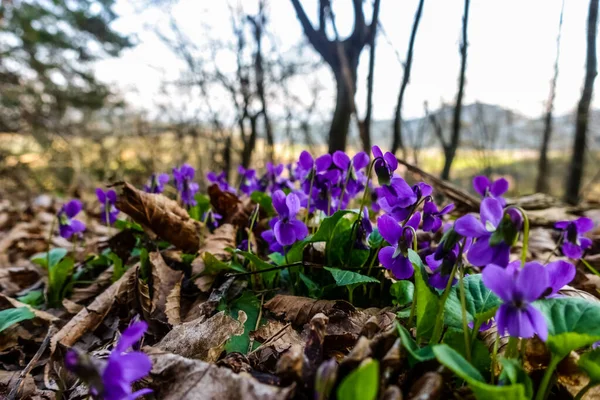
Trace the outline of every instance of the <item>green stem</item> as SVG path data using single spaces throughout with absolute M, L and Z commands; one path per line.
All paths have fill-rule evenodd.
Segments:
M 307 201 L 307 205 L 306 210 L 307 210 L 304 223 L 308 226 L 308 222 L 310 211 L 310 205 L 313 187 L 315 174 L 317 172 L 313 171 L 312 170 L 311 175 L 310 186 Z
M 575 400 L 581 400 L 586 393 L 593 387 L 597 385 L 597 382 L 590 381 L 590 382 L 579 391 L 574 399 Z
M 350 286 L 353 286 L 351 285 L 349 286 L 347 286 L 348 291 L 349 295 L 349 301 L 352 305 L 353 303 L 353 292 L 354 288 Z
M 454 265 L 452 270 L 449 276 L 448 282 L 444 291 L 441 298 L 440 305 L 436 318 L 436 322 L 432 336 L 431 343 L 439 343 L 441 338 L 441 334 L 443 329 L 443 319 L 445 304 L 450 293 L 454 277 L 456 274 L 458 266 L 458 260 Z
M 518 349 L 517 350 L 518 344 L 518 339 L 514 337 L 510 337 L 508 343 L 505 355 L 508 358 L 515 358 L 517 357 Z
M 562 360 L 558 356 L 552 355 L 550 362 L 547 368 L 540 384 L 536 395 L 535 400 L 544 400 L 547 396 L 546 392 L 548 391 L 549 387 L 548 387 L 551 381 L 554 371 L 558 364 Z
M 495 383 L 495 368 L 497 361 L 498 346 L 500 337 L 498 330 L 495 335 L 495 338 L 492 352 L 491 361 L 490 372 L 491 370 L 491 384 L 494 385 Z
M 459 279 L 459 285 L 460 297 L 462 313 L 462 320 L 464 336 L 467 361 L 471 362 L 471 350 L 469 334 L 468 324 L 466 312 L 466 298 L 464 284 L 464 266 L 461 266 L 460 270 Z
M 515 206 L 516 207 L 511 207 L 520 212 L 523 217 L 524 222 L 523 227 L 523 238 L 521 258 L 521 268 L 523 268 L 526 262 L 527 257 L 527 253 L 529 241 L 529 237 L 530 225 L 529 220 L 525 211 L 520 207 Z
M 413 295 L 413 300 L 411 304 L 411 309 L 408 322 L 407 325 L 409 328 L 413 326 L 413 321 L 415 316 L 416 310 L 417 296 L 415 295 Z
M 563 235 L 561 235 L 558 240 L 556 244 L 556 245 L 552 251 L 548 256 L 544 264 L 548 264 L 551 258 L 556 252 L 561 245 L 563 241 Z
M 49 271 L 50 265 L 50 253 L 53 235 L 56 224 L 56 220 L 58 217 L 52 219 L 52 221 L 48 237 L 47 245 L 46 262 L 47 260 L 46 266 Z

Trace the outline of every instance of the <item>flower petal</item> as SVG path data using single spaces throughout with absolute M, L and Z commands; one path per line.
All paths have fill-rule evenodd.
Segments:
M 481 201 L 480 213 L 481 221 L 484 227 L 488 228 L 488 222 L 495 228 L 497 228 L 503 216 L 503 209 L 501 203 L 497 199 L 488 197 Z
M 131 325 L 126 329 L 123 332 L 114 350 L 119 353 L 125 351 L 136 343 L 142 338 L 148 327 L 147 323 L 143 321 L 139 321 Z
M 72 218 L 78 214 L 82 209 L 82 202 L 76 199 L 73 199 L 64 205 L 63 208 L 65 213 L 68 218 Z
M 494 257 L 494 253 L 491 248 L 489 244 L 489 236 L 481 236 L 470 248 L 467 254 L 467 258 L 473 265 L 482 267 L 487 265 L 491 263 Z
M 507 324 L 506 324 L 508 317 L 509 305 L 507 304 L 502 304 L 498 309 L 495 316 L 498 333 L 501 337 L 505 335 L 507 328 Z
M 86 227 L 85 223 L 84 223 L 81 221 L 76 219 L 72 219 L 70 224 L 71 230 L 74 232 L 72 233 L 77 233 L 85 231 Z
M 300 209 L 301 205 L 300 206 L 300 201 L 297 195 L 293 193 L 289 193 L 286 198 L 286 203 L 288 211 L 288 216 L 291 218 L 295 217 Z
M 420 212 L 416 212 L 409 220 L 405 225 L 405 226 L 409 226 L 413 228 L 416 231 L 418 229 L 421 219 L 421 214 Z
M 522 294 L 524 299 L 529 302 L 532 302 L 541 297 L 548 287 L 549 285 L 548 275 L 544 267 L 540 264 L 536 262 L 530 262 L 525 264 L 525 265 L 519 272 L 515 283 L 517 288 Z
M 385 161 L 388 165 L 392 172 L 396 170 L 398 166 L 398 162 L 395 156 L 390 152 L 386 152 L 383 156 L 383 157 Z
M 569 221 L 559 221 L 555 223 L 554 226 L 557 229 L 566 229 L 568 227 Z
M 344 171 L 348 170 L 348 169 L 350 165 L 350 160 L 349 156 L 345 153 L 339 150 L 334 152 L 333 157 L 332 155 L 333 162 L 337 167 Z
M 541 340 L 545 342 L 548 336 L 548 328 L 547 323 L 542 313 L 538 309 L 531 305 L 529 305 L 525 311 L 528 317 L 530 323 L 534 331 Z
M 359 152 L 353 157 L 352 162 L 354 169 L 359 170 L 364 168 L 367 167 L 370 161 L 369 156 L 366 152 L 362 151 L 360 152 Z
M 439 212 L 440 215 L 444 215 L 449 213 L 454 210 L 455 206 L 454 203 L 451 203 L 447 205 L 440 211 Z
M 308 228 L 302 221 L 294 219 L 289 222 L 293 227 L 295 231 L 296 239 L 297 240 L 301 240 L 308 236 Z
M 490 193 L 495 197 L 499 197 L 501 196 L 508 190 L 509 184 L 507 180 L 503 178 L 500 178 L 492 183 L 490 189 Z
M 510 302 L 513 298 L 513 288 L 514 284 L 512 275 L 502 267 L 492 264 L 490 264 L 483 269 L 482 276 L 482 280 L 486 287 L 496 294 L 500 298 L 505 302 Z
M 106 192 L 106 197 L 107 197 L 109 202 L 115 205 L 117 198 L 115 190 L 111 189 Z
M 488 188 L 490 187 L 490 183 L 488 178 L 485 176 L 477 176 L 473 178 L 473 186 L 476 192 L 480 194 L 483 197 L 485 197 L 487 193 Z
M 467 237 L 475 237 L 475 238 L 483 236 L 488 235 L 488 234 L 480 220 L 470 214 L 464 216 L 457 219 L 454 226 L 455 231 L 461 235 Z
M 373 146 L 372 147 L 372 153 L 374 157 L 375 158 L 383 158 L 383 154 L 379 146 L 375 145 Z
M 553 294 L 557 292 L 564 286 L 571 282 L 574 278 L 576 273 L 575 267 L 570 263 L 563 260 L 559 260 L 550 263 L 546 265 L 546 270 L 549 280 L 549 285 L 552 289 L 551 293 L 545 293 L 546 295 Z
M 278 243 L 284 246 L 290 245 L 296 242 L 296 232 L 294 227 L 291 223 L 286 223 L 280 220 L 275 224 L 274 231 L 275 237 Z
M 272 203 L 278 214 L 282 217 L 286 217 L 289 215 L 289 211 L 288 207 L 286 203 L 286 198 L 285 193 L 281 190 L 276 190 L 272 195 Z
M 315 162 L 317 172 L 322 172 L 328 170 L 332 163 L 332 159 L 330 154 L 324 154 L 316 159 Z
M 130 383 L 130 384 L 148 375 L 152 367 L 152 364 L 148 356 L 142 352 L 136 352 L 138 351 L 120 355 L 112 360 L 111 361 L 119 363 L 122 370 L 122 374 L 120 378 Z
M 570 242 L 564 242 L 562 246 L 562 250 L 565 256 L 566 256 L 572 259 L 580 259 L 583 254 L 583 251 L 580 246 L 577 245 Z
M 303 169 L 307 170 L 311 170 L 314 166 L 314 160 L 312 156 L 308 151 L 304 150 L 300 155 L 299 158 L 299 164 Z
M 589 218 L 585 217 L 581 217 L 574 221 L 577 228 L 578 233 L 584 233 L 593 229 L 594 225 L 593 221 Z
M 396 245 L 398 242 L 402 234 L 402 228 L 395 219 L 387 215 L 383 215 L 377 219 L 377 224 L 378 228 L 381 235 L 386 241 L 392 245 Z
M 106 195 L 104 191 L 100 188 L 96 188 L 96 191 L 95 191 L 97 198 L 100 203 L 105 204 L 106 200 Z
M 535 334 L 534 328 L 529 317 L 528 313 L 524 310 L 519 309 L 506 304 L 507 308 L 506 313 L 506 324 L 509 335 L 513 337 L 530 338 Z

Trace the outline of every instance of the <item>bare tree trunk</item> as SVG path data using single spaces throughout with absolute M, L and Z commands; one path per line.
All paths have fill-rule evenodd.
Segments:
M 589 112 L 593 91 L 593 85 L 597 72 L 596 40 L 597 32 L 598 6 L 598 0 L 590 0 L 587 27 L 587 41 L 586 74 L 582 94 L 577 111 L 575 137 L 569 172 L 566 184 L 565 199 L 566 202 L 574 205 L 578 203 L 580 199 L 580 190 L 584 169 L 586 144 L 587 128 L 589 116 Z
M 351 99 L 354 94 L 349 92 L 347 83 L 343 76 L 336 76 L 336 105 L 332 121 L 330 126 L 328 146 L 330 154 L 337 150 L 345 151 L 348 133 L 352 114 L 352 108 Z
M 452 127 L 452 134 L 450 144 L 446 150 L 445 148 L 445 160 L 441 178 L 447 181 L 450 177 L 450 171 L 452 163 L 455 157 L 460 140 L 460 131 L 461 123 L 462 103 L 464 94 L 464 90 L 468 43 L 467 39 L 468 17 L 470 0 L 465 0 L 464 5 L 464 10 L 462 32 L 462 39 L 460 48 L 461 58 L 461 64 L 457 97 L 454 111 Z
M 558 32 L 556 40 L 556 56 L 554 64 L 554 72 L 550 87 L 550 91 L 544 120 L 544 128 L 538 163 L 538 174 L 535 189 L 538 192 L 546 193 L 549 191 L 548 178 L 550 174 L 550 167 L 548 163 L 548 154 L 549 145 L 552 133 L 553 113 L 553 109 L 556 92 L 556 88 L 559 70 L 559 61 L 561 34 L 563 22 L 564 4 L 564 0 L 563 0 L 560 15 Z
M 246 168 L 250 166 L 253 150 L 255 149 L 257 137 L 257 123 L 258 115 L 252 115 L 248 117 L 250 124 L 250 134 L 248 140 L 245 144 L 243 149 L 242 156 L 241 164 Z
M 395 111 L 395 115 L 393 129 L 393 139 L 391 149 L 391 151 L 394 155 L 398 149 L 401 149 L 403 154 L 403 158 L 407 159 L 406 149 L 403 143 L 402 132 L 402 107 L 405 91 L 410 79 L 410 75 L 412 64 L 414 44 L 418 27 L 422 13 L 424 2 L 424 0 L 420 0 L 414 19 L 407 54 L 406 61 L 404 64 L 404 73 L 402 82 Z

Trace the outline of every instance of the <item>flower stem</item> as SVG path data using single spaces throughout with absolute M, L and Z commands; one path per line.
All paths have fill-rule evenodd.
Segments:
M 583 397 L 589 390 L 590 389 L 598 384 L 599 383 L 591 381 L 579 391 L 574 399 L 575 400 L 581 400 Z
M 527 258 L 527 253 L 529 241 L 529 237 L 530 225 L 529 220 L 525 211 L 520 207 L 515 206 L 513 208 L 520 212 L 523 217 L 524 222 L 523 223 L 523 239 L 521 257 L 521 268 L 523 268 L 526 262 Z
M 552 378 L 555 369 L 558 364 L 561 360 L 558 356 L 552 355 L 550 362 L 547 368 L 540 384 L 536 395 L 535 400 L 543 400 L 547 398 L 546 393 L 549 389 L 548 387 Z
M 498 346 L 499 342 L 500 336 L 498 331 L 496 331 L 494 343 L 492 352 L 491 361 L 490 372 L 491 370 L 491 385 L 495 384 L 495 368 L 497 361 Z
M 417 296 L 415 295 L 413 295 L 413 300 L 411 304 L 411 309 L 409 317 L 408 324 L 407 324 L 409 328 L 413 326 L 413 321 L 415 316 L 416 310 Z
M 49 233 L 47 243 L 46 262 L 46 266 L 49 270 L 50 266 L 50 252 L 52 240 L 53 235 L 56 224 L 56 220 L 58 217 L 52 219 L 52 221 Z
M 457 261 L 454 265 L 452 270 L 449 276 L 448 282 L 444 291 L 442 295 L 438 312 L 436 318 L 436 322 L 430 343 L 439 343 L 441 338 L 441 334 L 443 329 L 443 319 L 445 304 L 450 293 L 454 277 L 456 274 L 458 266 L 458 258 Z
M 306 209 L 307 211 L 305 217 L 305 222 L 304 220 L 305 225 L 308 225 L 308 221 L 310 212 L 310 205 L 315 175 L 316 175 L 316 171 L 312 171 L 311 173 L 311 177 L 309 191 L 307 201 L 307 205 Z
M 459 286 L 461 306 L 462 316 L 463 331 L 464 335 L 466 356 L 467 356 L 467 361 L 471 362 L 471 350 L 469 332 L 467 317 L 466 308 L 466 297 L 464 285 L 464 266 L 461 266 L 460 270 L 459 279 Z

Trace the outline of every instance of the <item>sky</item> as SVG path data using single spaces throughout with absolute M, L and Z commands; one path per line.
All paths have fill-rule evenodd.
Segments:
M 502 106 L 531 117 L 539 117 L 544 112 L 556 53 L 556 40 L 562 0 L 472 0 L 469 18 L 465 103 L 479 101 Z M 460 0 L 426 0 L 416 40 L 411 79 L 405 96 L 404 113 L 405 119 L 423 116 L 423 104 L 426 100 L 432 110 L 443 102 L 452 103 L 455 97 L 460 63 L 459 46 L 464 1 Z M 100 61 L 95 66 L 99 79 L 116 84 L 129 102 L 135 107 L 155 113 L 161 79 L 176 79 L 182 66 L 179 60 L 168 50 L 148 27 L 155 26 L 167 29 L 167 20 L 159 8 L 147 7 L 141 8 L 126 0 L 118 0 L 115 9 L 120 16 L 113 26 L 120 31 L 136 35 L 139 45 L 124 52 L 119 58 Z M 419 0 L 381 0 L 380 20 L 386 33 L 377 37 L 374 95 L 374 120 L 392 119 L 403 72 L 401 62 L 405 59 L 410 32 Z M 580 96 L 585 71 L 587 0 L 565 0 L 555 112 L 559 115 L 574 111 Z M 227 0 L 178 0 L 172 7 L 173 15 L 186 34 L 201 43 L 205 38 L 207 25 L 212 37 L 231 37 Z M 269 5 L 271 30 L 278 39 L 283 49 L 290 48 L 304 37 L 290 0 L 270 0 Z M 352 0 L 335 0 L 334 9 L 340 35 L 348 34 L 352 28 Z M 368 61 L 366 48 L 360 63 L 357 102 L 360 114 L 364 108 Z M 326 67 L 317 71 L 318 79 L 325 85 L 323 107 L 334 107 L 334 84 Z M 315 20 L 318 0 L 302 0 L 307 13 Z M 256 7 L 253 0 L 229 0 L 234 4 L 240 3 L 250 12 Z M 600 89 L 600 79 L 596 79 L 595 93 Z M 303 97 L 302 87 L 293 87 Z M 599 100 L 594 99 L 593 106 L 600 106 Z M 365 10 L 371 9 L 365 1 Z

